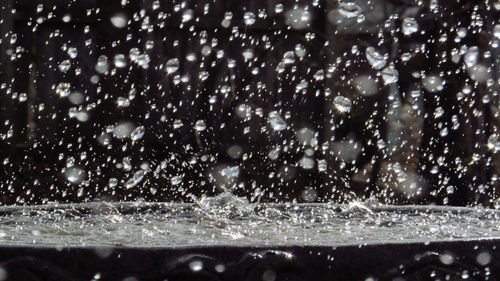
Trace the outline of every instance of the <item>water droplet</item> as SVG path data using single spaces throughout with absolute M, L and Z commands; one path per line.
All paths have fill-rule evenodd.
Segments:
M 187 22 L 193 19 L 194 15 L 194 11 L 192 9 L 188 9 L 186 10 L 185 10 L 182 16 L 182 22 Z
M 132 141 L 136 141 L 143 138 L 143 137 L 145 133 L 145 127 L 143 126 L 138 126 L 132 131 L 130 136 Z
M 464 61 L 467 67 L 471 67 L 475 65 L 478 61 L 479 57 L 479 49 L 477 46 L 473 46 L 469 48 L 464 56 Z
M 342 113 L 348 112 L 351 110 L 352 106 L 352 102 L 349 98 L 342 96 L 339 95 L 334 98 L 334 105 L 337 110 Z
M 409 36 L 419 30 L 419 25 L 417 21 L 413 18 L 405 18 L 402 23 L 402 31 L 404 35 Z
M 114 178 L 110 178 L 108 182 L 108 187 L 113 188 L 117 186 L 118 184 L 118 179 L 117 179 L 113 177 Z
M 130 100 L 128 98 L 122 97 L 118 97 L 117 99 L 117 103 L 118 107 L 129 107 L 130 105 Z
M 271 111 L 268 116 L 269 122 L 272 128 L 276 131 L 281 131 L 287 128 L 287 124 L 283 119 L 280 114 L 276 111 Z
M 295 61 L 295 55 L 293 51 L 287 51 L 286 53 L 285 51 L 283 58 L 283 62 L 286 64 L 293 64 Z
M 95 69 L 98 73 L 103 74 L 107 72 L 109 67 L 108 60 L 107 56 L 103 55 L 102 55 L 98 57 L 97 64 L 96 63 Z
M 184 175 L 175 175 L 177 176 L 173 176 L 170 180 L 170 183 L 173 185 L 180 185 L 178 184 L 182 183 Z
M 71 89 L 71 85 L 70 83 L 62 82 L 63 83 L 59 83 L 56 88 L 56 94 L 60 97 L 65 97 L 69 96 Z
M 320 81 L 324 79 L 325 75 L 324 74 L 324 70 L 321 69 L 317 71 L 313 76 L 313 77 L 316 81 Z
M 246 12 L 244 15 L 244 23 L 247 25 L 253 25 L 256 21 L 256 17 L 254 13 L 250 12 Z
M 124 54 L 118 54 L 114 56 L 114 65 L 118 68 L 122 68 L 126 67 L 127 63 L 126 58 Z
M 67 52 L 69 56 L 69 57 L 73 59 L 77 57 L 78 53 L 78 52 L 77 48 L 73 47 L 69 47 Z
M 202 131 L 204 131 L 206 128 L 207 127 L 205 121 L 203 120 L 198 120 L 197 122 L 196 120 L 195 126 L 195 130 L 199 132 Z
M 68 71 L 71 67 L 71 63 L 70 60 L 64 60 L 64 61 L 60 63 L 58 67 L 60 71 L 64 73 Z
M 500 39 L 500 24 L 496 24 L 493 29 L 493 34 L 496 39 Z
M 178 59 L 176 58 L 171 58 L 173 59 L 169 59 L 166 64 L 166 70 L 167 74 L 171 74 L 176 72 L 179 68 L 180 67 L 180 63 Z
M 125 185 L 126 190 L 127 189 L 130 189 L 134 187 L 142 181 L 145 175 L 145 171 L 143 170 L 138 170 L 140 171 L 135 172 L 133 176 L 129 179 L 127 181 Z
M 397 82 L 399 78 L 399 73 L 396 69 L 394 65 L 394 64 L 391 63 L 391 64 L 383 69 L 381 73 L 385 85 L 387 85 L 392 84 Z
M 112 127 L 113 136 L 119 139 L 122 139 L 127 137 L 130 136 L 131 133 L 135 126 L 132 123 L 128 122 L 123 122 L 114 127 Z
M 72 183 L 74 184 L 78 184 L 82 182 L 85 176 L 85 171 L 82 169 L 78 167 L 72 167 L 65 169 L 64 174 L 67 180 Z
M 118 13 L 114 15 L 113 15 L 110 20 L 114 27 L 115 26 L 117 28 L 124 28 L 127 24 L 128 20 L 126 15 L 122 13 Z
M 303 29 L 309 26 L 310 24 L 311 18 L 311 14 L 307 9 L 301 8 L 295 8 L 290 10 L 285 13 L 285 24 L 289 26 L 294 29 L 299 30 Z
M 382 54 L 372 47 L 367 47 L 365 53 L 367 60 L 371 66 L 375 69 L 379 70 L 383 68 L 386 65 L 388 57 L 388 54 Z
M 362 10 L 361 6 L 356 3 L 352 2 L 342 2 L 339 4 L 339 8 L 338 12 L 343 16 L 347 18 L 352 18 L 360 16 L 362 14 Z
M 442 79 L 435 75 L 429 75 L 424 78 L 422 82 L 423 86 L 427 91 L 432 92 L 439 92 L 443 90 L 444 88 L 445 83 Z
M 190 262 L 189 265 L 190 268 L 193 272 L 197 272 L 202 270 L 203 268 L 203 263 L 201 261 L 197 260 Z

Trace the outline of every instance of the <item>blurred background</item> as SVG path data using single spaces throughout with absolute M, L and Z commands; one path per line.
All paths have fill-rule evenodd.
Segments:
M 94 201 L 192 201 L 192 196 L 213 196 L 227 190 L 253 201 L 274 202 L 345 202 L 363 200 L 392 204 L 481 205 L 500 208 L 499 194 L 500 150 L 499 84 L 500 2 L 496 0 L 467 1 L 427 0 L 267 0 L 105 0 L 2 0 L 0 9 L 0 203 L 5 204 L 31 204 Z

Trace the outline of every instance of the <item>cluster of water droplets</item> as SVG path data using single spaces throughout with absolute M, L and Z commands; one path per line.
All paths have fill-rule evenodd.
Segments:
M 47 45 L 41 52 L 26 50 L 25 36 L 13 29 L 3 34 L 1 50 L 13 64 L 26 58 L 28 86 L 23 90 L 16 79 L 2 80 L 0 87 L 12 104 L 24 108 L 26 126 L 20 126 L 7 107 L 0 133 L 4 143 L 35 152 L 21 159 L 5 154 L 2 161 L 13 171 L 22 166 L 39 177 L 19 184 L 13 177 L 1 183 L 4 192 L 13 203 L 37 202 L 147 199 L 155 201 L 170 200 L 191 201 L 197 197 L 203 206 L 229 194 L 240 194 L 249 200 L 306 202 L 323 201 L 344 201 L 374 197 L 386 203 L 478 203 L 498 207 L 498 174 L 500 145 L 498 127 L 498 48 L 500 40 L 500 25 L 489 14 L 498 13 L 499 6 L 489 0 L 467 8 L 440 1 L 422 1 L 399 6 L 389 1 L 303 1 L 239 7 L 222 9 L 216 2 L 195 6 L 183 1 L 156 1 L 139 4 L 124 0 L 105 13 L 98 7 L 81 11 L 76 3 L 66 7 L 34 5 L 26 22 L 31 32 Z M 84 22 L 94 20 L 107 27 L 105 32 Z M 65 24 L 66 29 L 50 29 L 45 22 Z M 47 190 L 37 194 L 37 185 L 45 185 Z M 461 192 L 464 179 L 471 191 Z M 53 150 L 57 157 L 43 154 Z M 29 62 L 29 56 L 40 56 Z

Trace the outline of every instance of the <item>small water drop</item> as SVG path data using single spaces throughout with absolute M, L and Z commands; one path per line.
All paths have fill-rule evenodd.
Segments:
M 280 114 L 276 111 L 271 111 L 268 115 L 268 119 L 271 126 L 275 131 L 281 131 L 287 128 L 287 124 L 283 119 Z
M 124 28 L 127 24 L 128 20 L 126 15 L 122 13 L 117 13 L 110 18 L 111 23 L 117 28 Z
M 118 68 L 122 68 L 126 67 L 127 63 L 126 58 L 124 54 L 118 54 L 114 56 L 114 65 Z
M 126 190 L 127 189 L 130 189 L 134 187 L 142 181 L 145 175 L 145 171 L 143 170 L 138 170 L 140 171 L 135 172 L 133 176 L 129 179 L 127 181 L 125 185 Z
M 341 2 L 339 5 L 339 10 L 338 10 L 341 15 L 347 18 L 352 18 L 360 16 L 362 13 L 362 9 L 360 5 L 354 2 Z
M 70 60 L 65 60 L 61 62 L 58 67 L 60 71 L 64 73 L 68 71 L 71 67 L 71 63 Z
M 244 23 L 247 25 L 253 25 L 256 21 L 256 17 L 254 13 L 250 12 L 246 12 L 244 15 Z
M 409 36 L 419 30 L 419 25 L 417 21 L 413 18 L 405 18 L 402 23 L 402 31 L 404 35 Z
M 198 120 L 197 122 L 196 120 L 195 126 L 195 130 L 199 132 L 202 131 L 203 131 L 207 128 L 206 123 L 204 120 Z
M 423 86 L 427 91 L 432 92 L 439 92 L 443 90 L 444 88 L 445 82 L 439 77 L 435 75 L 429 75 L 424 78 L 422 82 Z
M 388 54 L 382 54 L 372 47 L 368 47 L 365 52 L 366 58 L 370 65 L 375 69 L 379 70 L 383 68 L 386 65 L 388 57 Z
M 337 110 L 342 113 L 349 112 L 352 108 L 352 102 L 349 98 L 342 96 L 339 95 L 334 98 L 334 105 Z
M 179 68 L 180 67 L 180 63 L 178 59 L 176 58 L 171 58 L 173 59 L 169 59 L 166 64 L 166 70 L 167 74 L 171 74 L 176 72 Z
M 136 141 L 143 138 L 143 137 L 145 133 L 145 127 L 143 126 L 138 126 L 131 132 L 130 137 L 133 140 L 131 141 Z
M 394 83 L 398 82 L 399 78 L 399 73 L 396 69 L 394 65 L 394 64 L 391 63 L 390 65 L 384 68 L 381 72 L 382 77 L 385 85 L 393 84 Z

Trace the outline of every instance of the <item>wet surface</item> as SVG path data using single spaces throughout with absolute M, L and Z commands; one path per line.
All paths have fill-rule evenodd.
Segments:
M 243 201 L 231 201 L 225 198 L 224 205 L 208 204 L 206 200 L 197 204 L 149 203 L 125 203 L 121 204 L 93 203 L 82 204 L 26 207 L 5 207 L 0 210 L 0 244 L 20 245 L 97 246 L 164 247 L 204 246 L 233 246 L 266 245 L 283 246 L 302 245 L 307 246 L 318 245 L 322 246 L 348 244 L 417 242 L 452 240 L 500 238 L 500 212 L 486 209 L 452 208 L 421 206 L 373 206 L 356 203 L 347 205 L 311 204 L 249 204 Z

